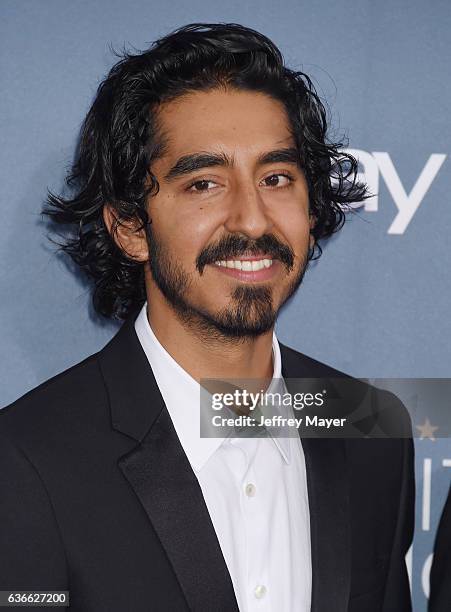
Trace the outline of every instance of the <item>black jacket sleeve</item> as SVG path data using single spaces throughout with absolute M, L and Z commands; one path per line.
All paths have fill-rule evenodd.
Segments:
M 5 435 L 0 435 L 0 591 L 23 590 L 45 592 L 49 590 L 69 590 L 66 558 L 54 512 L 46 489 L 37 470 L 21 449 Z M 39 610 L 54 610 L 54 607 L 39 607 Z
M 430 581 L 430 587 L 429 612 L 449 612 L 451 609 L 451 486 L 448 497 L 442 514 L 437 533 L 434 550 L 434 556 L 431 570 Z
M 404 448 L 403 482 L 401 487 L 398 519 L 390 563 L 383 608 L 383 612 L 411 612 L 411 597 L 405 557 L 412 542 L 414 529 L 414 500 L 415 496 L 414 475 L 414 456 L 413 441 L 409 439 L 404 439 Z

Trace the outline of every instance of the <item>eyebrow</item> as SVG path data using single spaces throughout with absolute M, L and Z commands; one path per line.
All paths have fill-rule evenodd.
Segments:
M 199 152 L 180 157 L 164 177 L 165 181 L 170 182 L 180 177 L 191 173 L 199 169 L 218 166 L 225 167 L 233 167 L 234 163 L 233 158 L 231 158 L 224 153 L 219 153 Z M 257 160 L 257 165 L 260 166 L 273 163 L 287 163 L 294 164 L 300 167 L 300 161 L 299 154 L 296 148 L 290 147 L 269 151 L 261 154 Z

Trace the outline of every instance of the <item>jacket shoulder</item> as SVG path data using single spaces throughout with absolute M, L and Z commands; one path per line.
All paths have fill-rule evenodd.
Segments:
M 339 386 L 341 392 L 350 398 L 349 406 L 353 401 L 357 404 L 365 397 L 373 399 L 367 403 L 372 412 L 371 417 L 368 421 L 368 428 L 370 429 L 375 417 L 379 425 L 389 432 L 391 438 L 412 438 L 412 428 L 411 419 L 408 411 L 401 400 L 391 391 L 374 386 L 364 379 L 359 379 L 286 346 L 279 342 L 282 359 L 284 377 L 299 378 L 324 379 Z
M 281 352 L 282 364 L 285 375 L 293 377 L 300 376 L 298 377 L 307 376 L 313 378 L 321 377 L 328 378 L 351 378 L 349 375 L 328 365 L 298 351 L 279 342 Z
M 0 434 L 18 437 L 29 434 L 38 437 L 40 432 L 59 429 L 65 421 L 72 422 L 77 419 L 83 418 L 87 407 L 104 403 L 105 391 L 103 380 L 98 363 L 98 352 L 42 383 L 2 409 L 0 409 Z

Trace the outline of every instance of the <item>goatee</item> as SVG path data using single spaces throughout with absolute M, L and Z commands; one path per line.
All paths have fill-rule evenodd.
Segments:
M 258 336 L 270 330 L 274 325 L 279 308 L 291 297 L 301 283 L 308 264 L 308 253 L 304 258 L 295 277 L 290 284 L 277 311 L 274 307 L 271 287 L 239 284 L 231 294 L 230 304 L 216 313 L 209 312 L 190 303 L 187 297 L 192 280 L 191 276 L 175 261 L 158 241 L 148 225 L 147 232 L 149 248 L 151 274 L 157 286 L 184 324 L 196 332 L 206 341 L 217 340 L 234 342 Z M 295 258 L 292 250 L 270 234 L 253 241 L 241 236 L 228 236 L 218 243 L 203 250 L 195 262 L 197 269 L 202 276 L 205 265 L 220 260 L 263 252 L 275 259 L 279 259 L 289 271 L 293 268 Z

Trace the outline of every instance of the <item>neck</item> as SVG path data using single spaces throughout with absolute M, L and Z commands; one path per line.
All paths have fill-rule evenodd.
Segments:
M 203 378 L 248 379 L 271 379 L 273 375 L 272 344 L 273 334 L 273 328 L 257 337 L 238 339 L 231 342 L 226 338 L 222 338 L 218 335 L 212 334 L 208 341 L 198 333 L 195 327 L 191 327 L 180 319 L 166 301 L 155 300 L 155 292 L 153 299 L 148 295 L 147 317 L 150 325 L 159 342 L 183 369 L 198 382 Z

